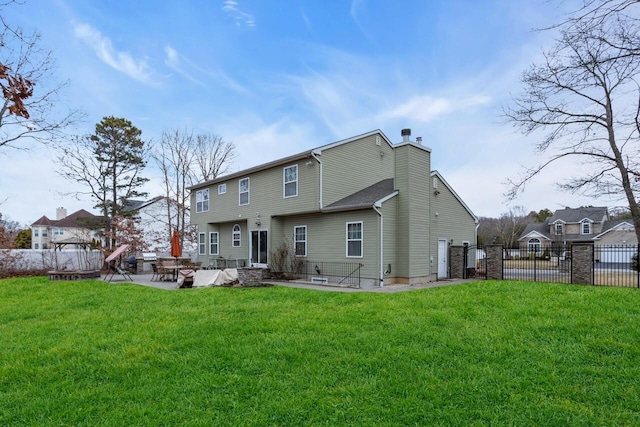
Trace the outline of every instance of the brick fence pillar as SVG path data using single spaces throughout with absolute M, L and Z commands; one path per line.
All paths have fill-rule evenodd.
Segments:
M 571 246 L 571 263 L 572 267 L 571 274 L 571 283 L 576 284 L 582 284 L 593 285 L 594 266 L 594 247 L 593 242 L 574 242 Z
M 464 264 L 464 246 L 449 246 L 449 263 L 450 279 L 462 279 L 465 277 L 464 274 L 465 265 Z
M 494 245 L 489 245 L 485 246 L 486 266 L 486 274 L 488 280 L 503 280 L 503 246 L 498 244 Z

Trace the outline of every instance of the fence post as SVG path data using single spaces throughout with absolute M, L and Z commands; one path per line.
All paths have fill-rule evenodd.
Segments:
M 485 246 L 486 266 L 486 278 L 489 280 L 503 280 L 503 246 L 499 244 L 493 244 Z
M 465 279 L 464 250 L 463 246 L 449 246 L 450 255 L 449 259 L 450 267 L 450 279 Z
M 571 264 L 572 268 L 571 273 L 571 283 L 576 284 L 582 284 L 593 285 L 594 281 L 594 247 L 593 242 L 573 242 L 571 246 Z

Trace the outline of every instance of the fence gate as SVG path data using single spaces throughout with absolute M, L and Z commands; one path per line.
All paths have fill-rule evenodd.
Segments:
M 463 279 L 471 278 L 486 279 L 486 255 L 484 250 L 482 247 L 475 245 L 470 246 L 465 244 L 463 247 L 463 264 L 465 268 L 463 270 Z
M 555 244 L 548 247 L 542 248 L 538 246 L 524 245 L 519 248 L 513 249 L 503 248 L 503 278 L 506 280 L 521 280 L 539 282 L 571 283 L 572 262 L 571 248 L 561 244 Z

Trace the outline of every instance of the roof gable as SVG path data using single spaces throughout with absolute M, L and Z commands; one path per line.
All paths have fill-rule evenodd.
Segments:
M 480 221 L 476 216 L 461 198 L 448 183 L 440 173 L 436 170 L 431 172 L 431 178 L 436 177 L 444 184 L 451 193 L 472 217 L 477 225 Z
M 584 207 L 580 208 L 568 208 L 556 210 L 553 215 L 549 220 L 550 224 L 560 220 L 566 223 L 579 223 L 586 219 L 587 219 L 593 222 L 602 222 L 608 219 L 608 212 L 607 207 Z

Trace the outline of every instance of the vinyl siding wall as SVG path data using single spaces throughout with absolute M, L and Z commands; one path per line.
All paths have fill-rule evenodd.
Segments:
M 438 195 L 434 195 L 433 180 L 433 176 L 429 181 L 430 194 L 431 200 L 431 229 L 432 233 L 431 246 L 431 252 L 434 257 L 434 273 L 437 273 L 437 268 L 438 262 L 437 257 L 438 253 L 437 249 L 438 239 L 443 239 L 450 243 L 453 239 L 453 245 L 462 245 L 465 241 L 472 245 L 476 245 L 476 224 L 474 218 L 440 179 L 436 177 L 438 181 Z
M 376 135 L 367 137 L 328 149 L 323 150 L 319 158 L 323 164 L 323 205 L 326 206 L 382 180 L 394 176 L 395 166 L 393 157 L 393 149 L 382 137 L 380 146 L 376 145 Z
M 429 243 L 431 239 L 429 215 L 430 203 L 430 152 L 411 144 L 406 144 L 396 148 L 396 187 L 399 191 L 398 200 L 398 255 L 399 275 L 415 281 L 429 277 L 431 272 L 429 261 L 431 247 Z
M 282 230 L 281 234 L 272 236 L 272 249 L 284 242 L 293 243 L 293 231 L 295 226 L 307 225 L 307 260 L 321 262 L 331 262 L 362 263 L 361 277 L 377 279 L 378 275 L 379 245 L 378 237 L 379 231 L 378 214 L 373 209 L 327 214 L 298 215 L 276 219 L 282 225 L 277 227 Z M 362 221 L 363 225 L 363 258 L 346 257 L 346 222 L 355 222 Z

